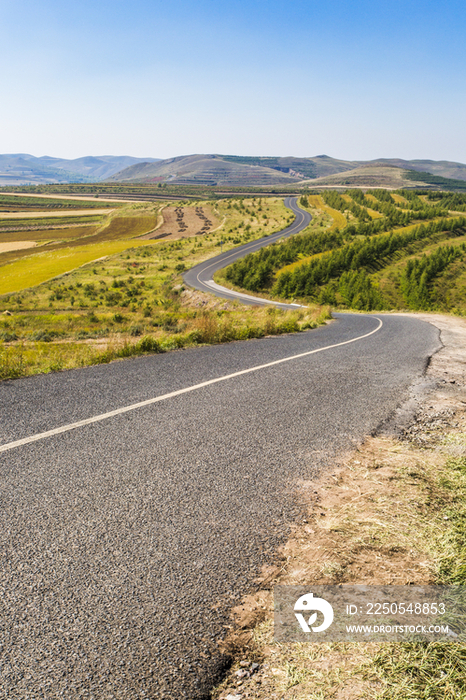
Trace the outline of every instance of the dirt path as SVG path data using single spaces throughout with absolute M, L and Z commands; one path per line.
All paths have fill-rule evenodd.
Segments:
M 109 214 L 115 210 L 107 208 L 108 209 L 92 209 L 72 210 L 66 211 L 62 210 L 58 211 L 32 211 L 10 212 L 0 212 L 0 219 L 11 219 L 48 218 L 71 217 L 87 215 L 92 215 Z

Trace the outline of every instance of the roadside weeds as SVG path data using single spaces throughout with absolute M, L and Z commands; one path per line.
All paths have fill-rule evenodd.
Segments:
M 0 379 L 11 379 L 41 373 L 107 363 L 115 360 L 147 354 L 161 353 L 201 345 L 222 343 L 304 331 L 316 328 L 328 321 L 331 317 L 328 307 L 315 307 L 290 311 L 273 308 L 253 307 L 246 308 L 235 305 L 223 304 L 223 308 L 218 309 L 206 307 L 187 315 L 182 333 L 179 328 L 167 325 L 167 330 L 161 329 L 149 334 L 143 334 L 143 326 L 135 325 L 129 334 L 114 333 L 109 337 L 81 341 L 52 341 L 53 335 L 38 331 L 38 342 L 26 342 L 0 343 Z

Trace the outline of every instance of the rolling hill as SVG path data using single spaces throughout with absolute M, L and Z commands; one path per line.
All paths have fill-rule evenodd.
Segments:
M 246 187 L 260 185 L 269 186 L 295 183 L 301 181 L 303 177 L 292 172 L 282 170 L 257 164 L 252 164 L 226 159 L 221 156 L 213 155 L 190 155 L 160 161 L 156 163 L 142 163 L 126 169 L 109 178 L 109 182 L 131 181 L 148 182 L 168 182 L 172 184 L 186 185 L 223 186 L 242 186 Z
M 71 160 L 46 156 L 38 158 L 28 154 L 0 154 L 0 186 L 104 182 L 109 183 L 139 183 L 146 184 L 163 183 L 182 186 L 225 187 L 248 188 L 263 187 L 295 190 L 302 187 L 382 187 L 386 188 L 425 187 L 465 191 L 466 183 L 466 165 L 458 162 L 425 160 L 406 160 L 394 158 L 383 158 L 370 161 L 351 161 L 338 159 L 325 155 L 310 157 L 239 156 L 235 155 L 203 154 L 180 156 L 163 160 L 150 158 L 141 159 L 129 156 L 88 156 Z
M 397 189 L 409 186 L 421 186 L 425 184 L 422 180 L 422 173 L 419 174 L 419 179 L 416 183 L 407 181 L 409 170 L 391 165 L 372 162 L 343 172 L 308 180 L 304 183 L 308 186 L 321 188 L 336 187 L 361 187 Z
M 46 156 L 38 157 L 22 154 L 6 154 L 0 155 L 0 185 L 17 185 L 80 182 L 95 182 L 104 180 L 117 172 L 141 161 L 152 162 L 156 160 L 147 158 L 143 159 L 127 156 L 88 156 L 70 160 Z
M 393 188 L 423 186 L 455 187 L 454 181 L 466 183 L 466 165 L 447 161 L 432 161 L 426 160 L 408 161 L 400 159 L 379 159 L 372 161 L 345 161 L 322 155 L 310 158 L 284 157 L 262 157 L 209 154 L 183 156 L 150 163 L 138 163 L 111 176 L 107 182 L 133 182 L 148 183 L 163 182 L 176 185 L 196 185 L 230 187 L 302 186 L 343 187 L 380 187 Z M 428 173 L 430 177 L 422 178 L 422 172 Z M 447 178 L 443 181 L 435 182 L 435 178 Z

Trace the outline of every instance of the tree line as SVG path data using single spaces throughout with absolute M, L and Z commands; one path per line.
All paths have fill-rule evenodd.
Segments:
M 330 279 L 336 277 L 349 270 L 359 270 L 374 271 L 381 268 L 386 260 L 392 257 L 396 252 L 407 248 L 415 242 L 430 239 L 438 233 L 449 230 L 453 234 L 466 225 L 466 218 L 462 217 L 454 220 L 441 219 L 443 220 L 420 225 L 405 233 L 396 233 L 370 238 L 360 239 L 313 259 L 291 271 L 285 271 L 279 274 L 271 292 L 282 297 L 290 297 L 294 296 L 313 297 L 316 292 L 316 288 L 329 282 Z
M 285 298 L 297 296 L 315 298 L 321 286 L 328 284 L 331 279 L 338 277 L 345 272 L 363 270 L 367 273 L 378 269 L 397 252 L 407 248 L 416 242 L 430 240 L 439 233 L 447 231 L 456 236 L 466 225 L 466 217 L 443 220 L 421 224 L 408 231 L 372 237 L 359 238 L 350 242 L 343 232 L 337 231 L 319 234 L 306 234 L 289 239 L 251 254 L 228 267 L 225 274 L 227 280 L 240 287 L 254 292 L 271 290 L 273 294 Z M 299 259 L 300 256 L 317 256 L 293 270 L 279 273 L 274 283 L 275 271 Z M 358 278 L 358 284 L 362 285 L 362 278 Z

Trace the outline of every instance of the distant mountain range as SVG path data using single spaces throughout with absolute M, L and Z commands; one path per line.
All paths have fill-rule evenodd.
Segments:
M 210 154 L 185 156 L 152 162 L 142 162 L 132 165 L 108 178 L 108 182 L 140 182 L 144 183 L 165 182 L 172 184 L 232 187 L 278 186 L 345 186 L 394 187 L 431 185 L 448 186 L 441 180 L 447 178 L 451 186 L 453 181 L 459 181 L 459 188 L 466 187 L 466 164 L 446 161 L 387 159 L 379 159 L 371 161 L 350 161 L 335 159 L 325 155 L 307 158 L 287 157 L 262 157 L 219 155 Z
M 27 154 L 6 154 L 0 156 L 0 185 L 16 185 L 57 183 L 80 182 L 95 182 L 104 180 L 122 170 L 141 162 L 152 163 L 158 160 L 153 158 L 138 158 L 127 156 L 88 156 L 71 160 L 51 157 L 47 156 L 37 157 Z
M 70 160 L 44 156 L 39 158 L 26 154 L 0 155 L 0 185 L 12 185 L 106 181 L 110 183 L 122 182 L 157 183 L 229 187 L 299 187 L 303 186 L 320 187 L 388 187 L 425 186 L 466 190 L 466 164 L 447 161 L 389 159 L 383 158 L 370 161 L 353 161 L 341 160 L 322 155 L 307 158 L 295 157 L 258 157 L 210 154 L 182 156 L 163 160 L 154 158 L 138 158 L 127 156 L 91 156 Z

